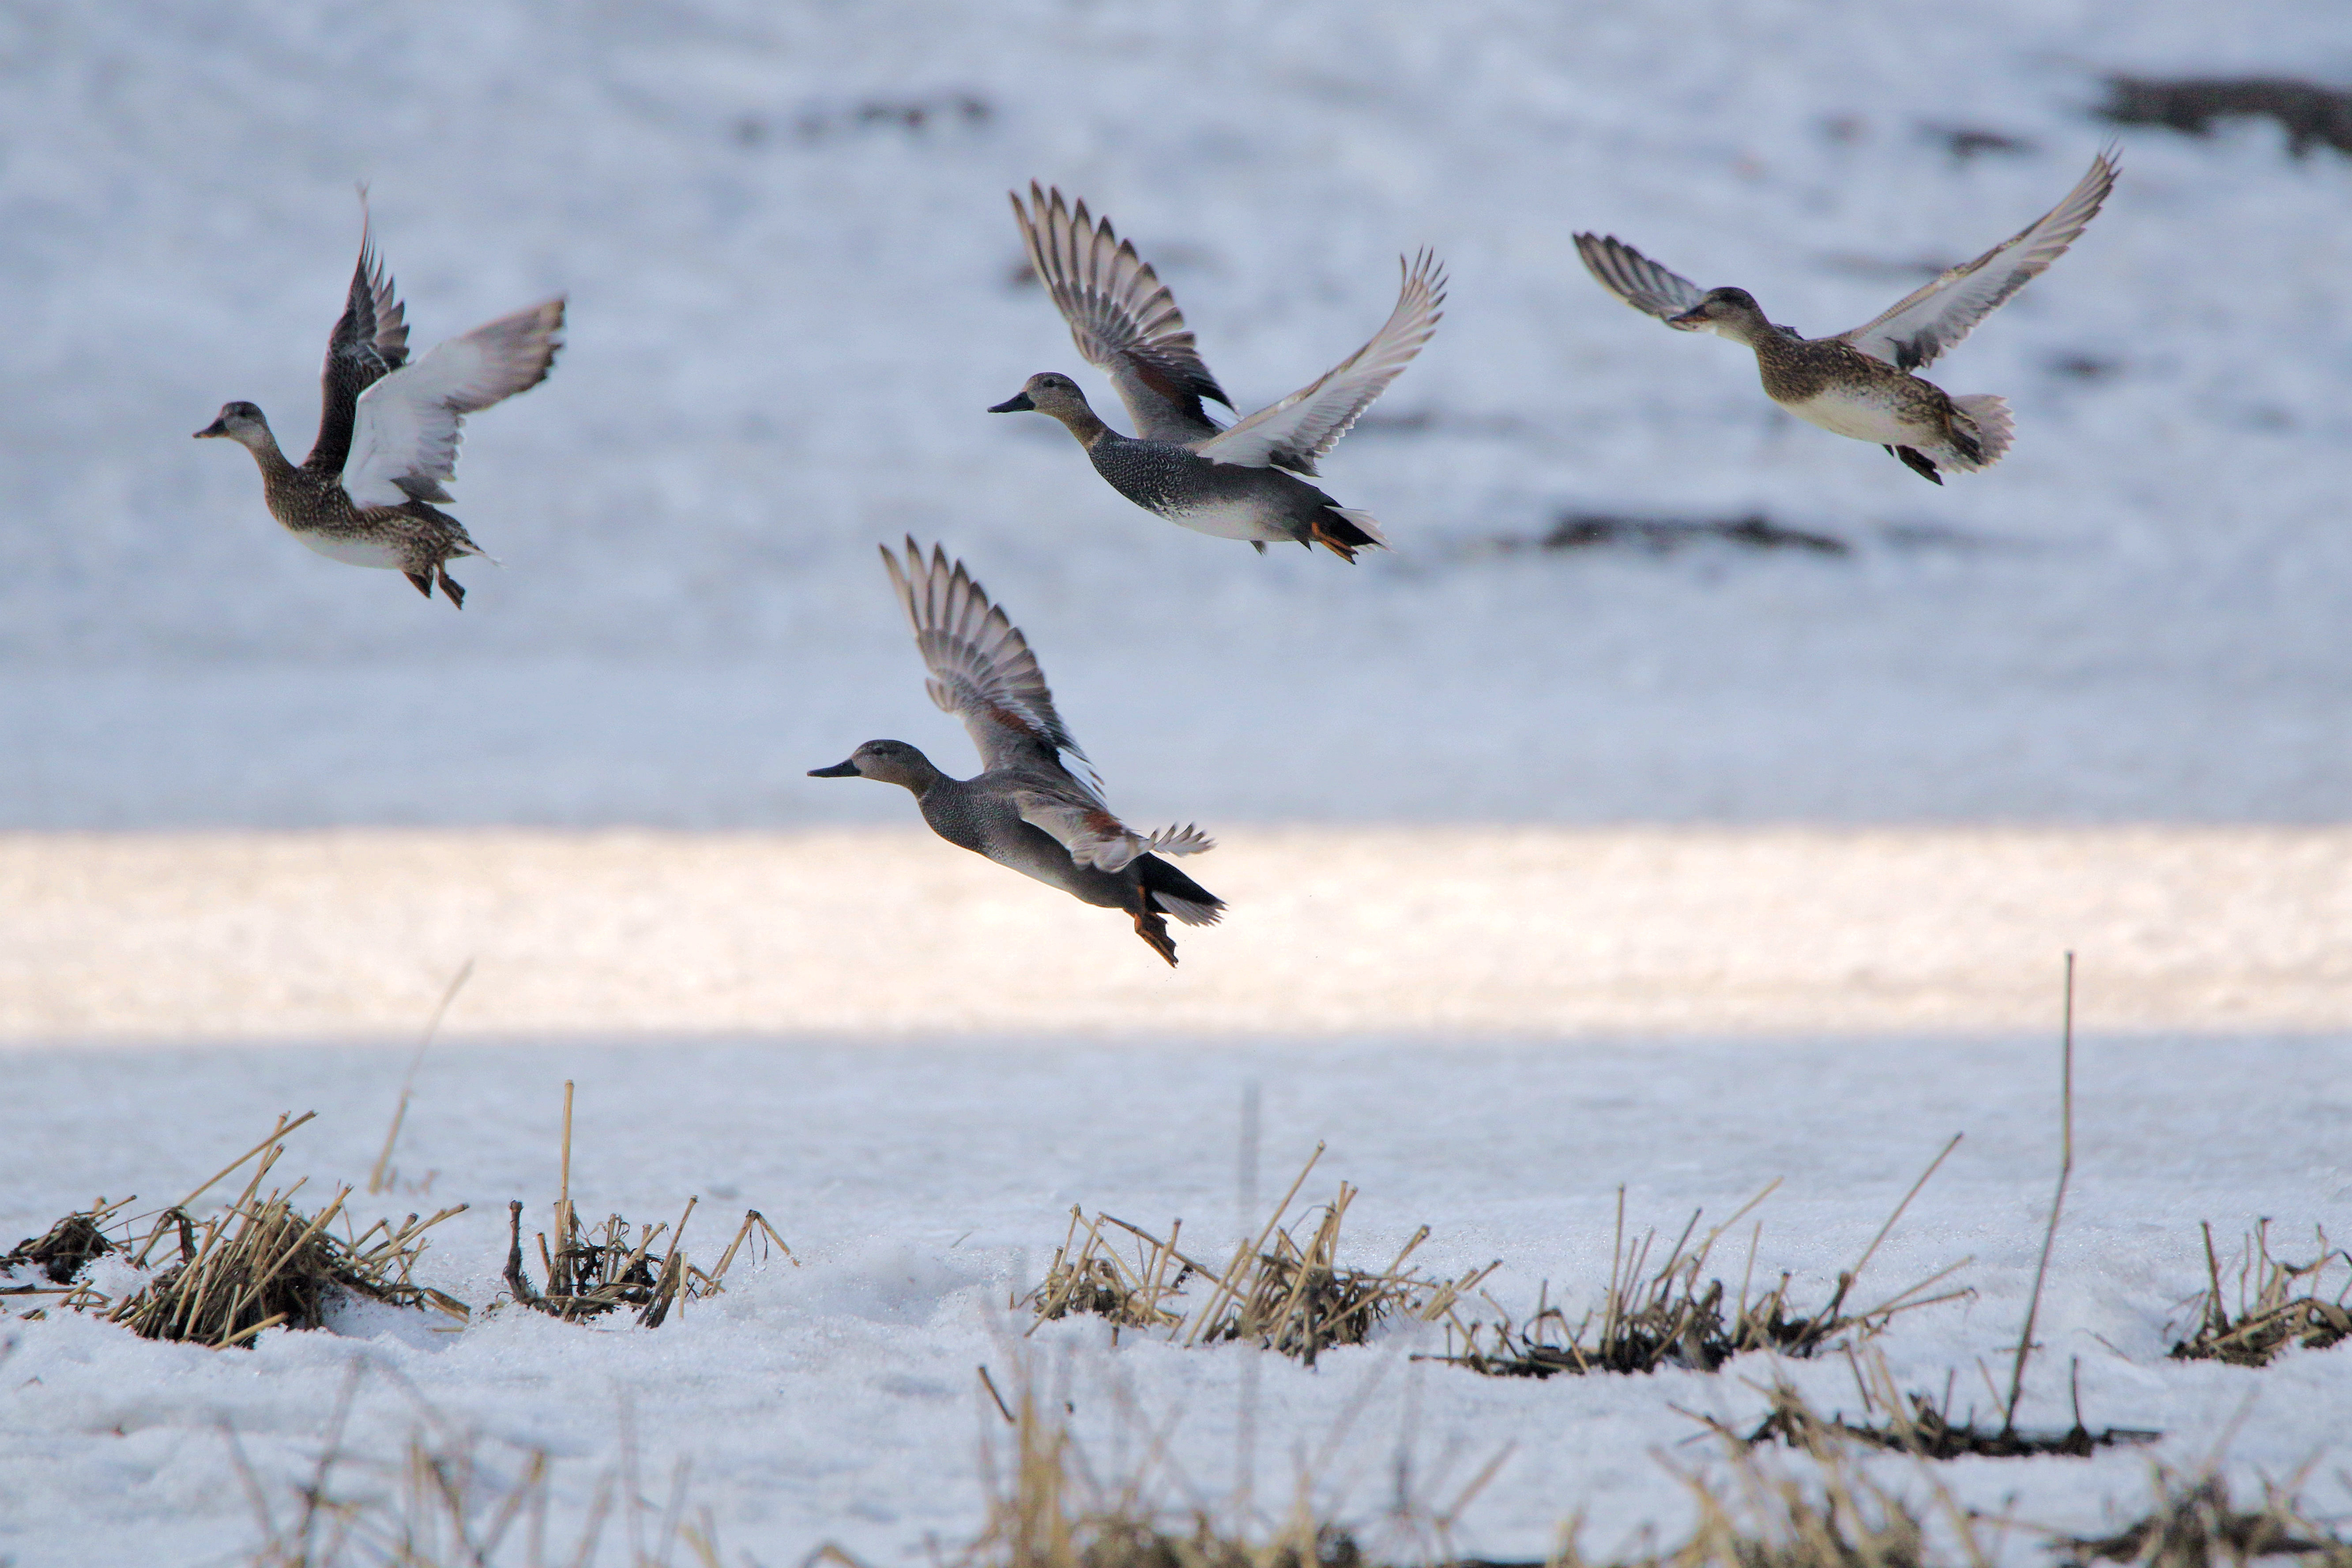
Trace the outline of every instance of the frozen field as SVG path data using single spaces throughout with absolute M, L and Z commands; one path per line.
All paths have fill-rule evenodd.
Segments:
M 831 1539 L 881 1564 L 922 1561 L 929 1535 L 953 1546 L 979 1522 L 977 1364 L 1009 1372 L 1021 1324 L 999 1309 L 1043 1268 L 1076 1203 L 1151 1226 L 1179 1215 L 1203 1247 L 1233 1235 L 1243 1092 L 1260 1086 L 1263 1196 L 1277 1194 L 1318 1139 L 1331 1143 L 1308 1191 L 1358 1183 L 1347 1253 L 1378 1264 L 1426 1222 L 1428 1262 L 1451 1272 L 1501 1258 L 1492 1293 L 1524 1311 L 1541 1283 L 1580 1309 L 1604 1285 L 1616 1185 L 1633 1222 L 1677 1230 L 1695 1205 L 1723 1218 L 1773 1177 L 1756 1269 L 1794 1268 L 1801 1299 L 1817 1302 L 1952 1132 L 1969 1134 L 1872 1265 L 1861 1296 L 1889 1295 L 1961 1258 L 1977 1299 L 1907 1316 L 1882 1342 L 1908 1385 L 1940 1391 L 1948 1370 L 1981 1407 L 1978 1357 L 2004 1370 L 2032 1275 L 2057 1152 L 2055 1039 L 2011 1034 L 1928 1044 L 1599 1041 L 1556 1045 L 1245 1041 L 1046 1046 L 1005 1038 L 886 1046 L 869 1040 L 454 1047 L 426 1058 L 397 1165 L 431 1193 L 362 1201 L 362 1215 L 461 1200 L 474 1209 L 441 1228 L 424 1277 L 478 1306 L 496 1289 L 508 1198 L 553 1198 L 562 1079 L 577 1080 L 573 1195 L 588 1214 L 672 1216 L 697 1193 L 712 1248 L 749 1204 L 773 1218 L 804 1262 L 730 1276 L 729 1293 L 654 1332 L 591 1331 L 508 1312 L 452 1336 L 372 1319 L 333 1334 L 267 1334 L 251 1354 L 152 1344 L 86 1321 L 11 1323 L 0 1414 L 0 1550 L 23 1567 L 225 1561 L 253 1531 L 222 1434 L 229 1426 L 267 1475 L 300 1474 L 353 1356 L 388 1367 L 452 1423 L 552 1449 L 565 1504 L 581 1508 L 631 1405 L 648 1479 L 685 1457 L 730 1547 L 786 1565 Z M 2336 1478 L 2352 1354 L 2295 1352 L 2262 1372 L 2167 1362 L 2168 1328 L 2201 1279 L 2200 1217 L 2226 1239 L 2261 1214 L 2294 1239 L 2352 1200 L 2343 1135 L 2352 1085 L 2340 1045 L 2300 1039 L 2084 1037 L 2078 1058 L 2078 1165 L 2022 1424 L 2066 1425 L 2066 1366 L 2079 1357 L 2084 1415 L 2095 1425 L 2163 1429 L 2159 1446 L 2084 1459 L 1967 1460 L 1937 1470 L 1970 1505 L 2086 1530 L 2143 1493 L 2149 1458 L 2192 1468 L 2221 1447 L 2231 1474 L 2287 1476 L 2318 1455 L 2314 1506 L 2352 1507 Z M 1641 1523 L 1677 1528 L 1688 1500 L 1651 1453 L 1706 1463 L 1682 1407 L 1751 1420 L 1767 1363 L 1750 1355 L 1717 1373 L 1507 1382 L 1406 1359 L 1427 1342 L 1399 1331 L 1304 1370 L 1276 1356 L 1108 1341 L 1098 1322 L 1066 1321 L 1031 1341 L 1098 1461 L 1112 1462 L 1123 1402 L 1174 1429 L 1172 1503 L 1232 1496 L 1244 1364 L 1257 1369 L 1257 1497 L 1280 1512 L 1303 1454 L 1328 1507 L 1374 1525 L 1392 1497 L 1399 1459 L 1441 1501 L 1505 1443 L 1517 1449 L 1466 1519 L 1462 1550 L 1540 1558 L 1563 1518 L 1586 1510 L 1589 1550 L 1625 1549 Z M 169 1201 L 264 1131 L 280 1109 L 318 1109 L 281 1170 L 363 1182 L 407 1061 L 405 1050 L 212 1048 L 1 1058 L 0 1149 L 42 1148 L 0 1187 L 0 1234 L 23 1235 L 99 1192 Z M 419 1415 L 389 1375 L 368 1385 L 352 1441 L 389 1458 Z M 1790 1367 L 1824 1404 L 1853 1405 L 1847 1372 L 1835 1361 Z M 2021 1531 L 2012 1560 L 2043 1560 Z M 1746 1237 L 1722 1268 L 1737 1284 Z

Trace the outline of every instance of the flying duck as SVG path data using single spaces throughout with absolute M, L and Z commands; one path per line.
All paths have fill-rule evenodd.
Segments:
M 1029 202 L 1011 198 L 1034 270 L 1066 319 L 1082 358 L 1108 374 L 1138 432 L 1131 437 L 1111 429 L 1096 416 L 1075 381 L 1056 372 L 1039 373 L 991 413 L 1037 411 L 1059 420 L 1086 449 L 1097 470 L 1118 493 L 1149 511 L 1197 531 L 1250 542 L 1261 554 L 1268 542 L 1321 544 L 1344 559 L 1387 541 L 1369 512 L 1345 508 L 1304 479 L 1428 341 L 1442 315 L 1446 282 L 1444 269 L 1428 251 L 1403 264 L 1401 296 L 1386 324 L 1362 348 L 1311 384 L 1225 428 L 1209 416 L 1203 399 L 1234 406 L 1202 360 L 1170 291 L 1110 224 L 1032 184 Z
M 331 336 L 323 374 L 321 418 L 314 446 L 299 467 L 284 457 L 258 405 L 230 401 L 196 437 L 226 437 L 245 446 L 257 462 L 269 512 L 303 544 L 332 559 L 357 565 L 401 570 L 426 598 L 437 584 L 454 607 L 462 607 L 465 590 L 446 572 L 450 559 L 484 554 L 457 520 L 427 503 L 448 500 L 463 417 L 533 386 L 545 377 L 558 347 L 566 301 L 559 297 L 485 324 L 409 362 L 404 309 L 373 246 L 363 207 L 362 242 L 343 311 Z
M 904 566 L 886 546 L 881 554 L 929 675 L 926 689 L 939 708 L 961 719 L 981 756 L 983 772 L 962 781 L 944 774 L 915 746 L 897 740 L 869 740 L 839 764 L 810 770 L 811 777 L 861 777 L 901 785 L 915 795 L 923 818 L 940 837 L 1092 904 L 1128 912 L 1140 939 L 1172 967 L 1178 963 L 1164 917 L 1196 925 L 1216 923 L 1225 905 L 1163 858 L 1207 852 L 1214 843 L 1194 825 L 1144 835 L 1127 826 L 1110 812 L 1090 764 L 1059 717 L 1039 666 L 1024 636 L 965 569 L 935 546 L 928 564 L 915 541 L 908 538 Z M 1085 773 L 1071 773 L 1063 753 L 1077 760 Z
M 1914 471 L 1940 485 L 1945 468 L 1970 473 L 1996 463 L 2011 445 L 2012 419 L 2003 399 L 1988 394 L 1955 397 L 1914 373 L 1935 360 L 2063 253 L 2100 209 L 2116 177 L 2118 161 L 2112 150 L 2098 154 L 2079 184 L 2051 212 L 1974 260 L 1946 271 L 1864 325 L 1832 337 L 1809 339 L 1770 321 L 1747 290 L 1727 287 L 1704 290 L 1612 237 L 1577 235 L 1579 253 L 1596 280 L 1626 303 L 1685 331 L 1707 329 L 1754 350 L 1766 394 L 1806 421 L 1843 436 L 1880 444 Z

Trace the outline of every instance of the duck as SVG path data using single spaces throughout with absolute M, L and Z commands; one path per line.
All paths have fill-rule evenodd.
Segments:
M 1941 486 L 1945 470 L 1973 473 L 1996 464 L 2011 447 L 2014 426 L 2006 401 L 1992 394 L 1955 396 L 1915 373 L 1933 362 L 2063 253 L 2101 209 L 2119 174 L 2115 148 L 2096 153 L 2088 171 L 2063 200 L 2034 222 L 1971 261 L 1945 271 L 1860 328 L 1813 340 L 1770 321 L 1751 293 L 1738 288 L 1701 289 L 1612 236 L 1580 233 L 1574 243 L 1594 279 L 1627 304 L 1683 331 L 1711 331 L 1753 350 L 1766 395 L 1803 420 L 1837 434 L 1880 445 L 1922 478 Z
M 1388 546 L 1381 526 L 1368 511 L 1344 507 L 1312 483 L 1320 459 L 1430 340 L 1443 313 L 1447 275 L 1431 251 L 1401 260 L 1401 295 L 1387 322 L 1364 346 L 1312 384 L 1228 426 L 1220 426 L 1204 405 L 1235 407 L 1202 359 L 1171 292 L 1109 222 L 1033 182 L 1026 205 L 1017 191 L 1010 197 L 1034 272 L 1065 318 L 1082 359 L 1108 373 L 1138 433 L 1123 436 L 1097 416 L 1076 380 L 1056 371 L 1032 374 L 1013 396 L 989 408 L 992 413 L 1035 412 L 1057 419 L 1083 447 L 1098 474 L 1126 499 L 1157 516 L 1214 537 L 1248 541 L 1261 555 L 1270 542 L 1320 545 L 1351 563 L 1361 549 Z
M 320 422 L 311 450 L 299 466 L 282 454 L 261 408 L 247 400 L 228 402 L 196 438 L 229 438 L 248 449 L 260 469 L 266 503 L 273 517 L 301 543 L 330 559 L 365 567 L 400 570 L 429 601 L 436 585 L 454 608 L 462 608 L 466 591 L 447 573 L 450 560 L 485 554 L 458 520 L 429 503 L 447 502 L 463 418 L 536 385 L 546 377 L 561 344 L 566 300 L 560 296 L 499 319 L 439 344 L 410 363 L 405 310 L 374 247 L 363 201 L 362 246 L 342 312 L 331 333 L 324 370 Z
M 1192 925 L 1215 924 L 1226 906 L 1167 859 L 1207 852 L 1215 843 L 1194 824 L 1143 834 L 1126 826 L 1107 805 L 1099 777 L 1058 714 L 1041 668 L 1024 637 L 967 570 L 935 543 L 927 563 L 916 540 L 906 539 L 904 563 L 885 545 L 881 556 L 928 672 L 927 691 L 940 710 L 961 719 L 979 754 L 983 771 L 969 779 L 950 778 L 912 744 L 889 738 L 866 741 L 841 763 L 808 770 L 810 778 L 859 777 L 901 786 L 915 795 L 923 820 L 945 840 L 1097 907 L 1128 912 L 1137 935 L 1172 968 L 1178 962 L 1166 918 Z

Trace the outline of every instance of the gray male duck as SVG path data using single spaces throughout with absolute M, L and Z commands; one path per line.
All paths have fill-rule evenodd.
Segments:
M 939 708 L 961 719 L 980 753 L 984 771 L 965 781 L 946 776 L 915 746 L 895 740 L 869 740 L 840 764 L 809 771 L 812 777 L 862 777 L 902 785 L 915 795 L 923 818 L 941 837 L 1094 905 L 1127 911 L 1139 938 L 1172 967 L 1178 963 L 1165 916 L 1196 926 L 1218 921 L 1224 904 L 1161 857 L 1203 853 L 1215 846 L 1196 826 L 1142 835 L 1128 827 L 1109 810 L 1087 761 L 1056 712 L 1041 668 L 1023 635 L 964 569 L 935 546 L 929 564 L 909 537 L 904 567 L 886 546 L 882 557 L 929 671 L 928 691 Z M 1072 773 L 1062 760 L 1066 752 L 1087 768 L 1087 777 Z
M 427 503 L 448 500 L 463 417 L 533 386 L 544 378 L 559 347 L 565 301 L 560 297 L 488 323 L 408 363 L 405 311 L 373 247 L 363 217 L 362 243 L 343 312 L 331 333 L 323 374 L 321 421 L 311 450 L 299 467 L 284 457 L 258 405 L 231 401 L 196 437 L 228 437 L 249 449 L 260 468 L 266 501 L 272 515 L 302 543 L 329 558 L 357 565 L 400 570 L 429 599 L 436 584 L 454 607 L 462 607 L 465 590 L 446 572 L 450 559 L 484 554 L 457 519 Z
M 1427 251 L 1405 264 L 1400 298 L 1385 326 L 1361 349 L 1309 385 L 1223 429 L 1209 416 L 1203 399 L 1234 406 L 1202 361 L 1169 290 L 1106 219 L 1095 223 L 1082 200 L 1072 210 L 1057 189 L 1047 194 L 1033 183 L 1028 205 L 1015 193 L 1011 200 L 1035 272 L 1065 317 L 1082 358 L 1108 374 L 1137 429 L 1135 437 L 1121 436 L 1098 418 L 1072 378 L 1053 371 L 1037 374 L 991 413 L 1037 411 L 1059 420 L 1086 449 L 1097 472 L 1125 498 L 1158 516 L 1213 536 L 1249 541 L 1261 554 L 1269 541 L 1322 545 L 1352 563 L 1359 549 L 1387 543 L 1375 520 L 1294 476 L 1318 474 L 1316 464 L 1427 342 L 1443 313 L 1444 270 Z
M 1914 471 L 1940 485 L 1944 468 L 1969 473 L 1994 465 L 2011 446 L 2011 418 L 2005 401 L 1991 394 L 1954 396 L 1916 374 L 2063 253 L 2100 209 L 2118 173 L 2113 150 L 2098 154 L 2079 184 L 2051 212 L 1974 260 L 1948 269 L 1864 325 L 1833 336 L 1811 340 L 1769 321 L 1751 294 L 1733 287 L 1703 290 L 1610 236 L 1577 235 L 1578 252 L 1596 279 L 1626 303 L 1685 331 L 1710 330 L 1754 350 L 1766 394 L 1798 416 L 1834 433 L 1882 445 Z

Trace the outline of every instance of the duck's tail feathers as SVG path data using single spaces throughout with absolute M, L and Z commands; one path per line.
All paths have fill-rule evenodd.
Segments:
M 1146 850 L 1179 857 L 1207 852 L 1215 847 L 1215 840 L 1193 824 L 1188 824 L 1180 828 L 1175 826 L 1152 833 L 1146 841 Z
M 2011 413 L 2003 398 L 1993 395 L 1969 395 L 1954 399 L 1955 409 L 1975 438 L 1976 451 L 1972 454 L 1964 450 L 1955 454 L 1952 465 L 1967 472 L 1991 467 L 2000 459 L 2011 443 L 2013 427 Z
M 1189 925 L 1205 925 L 1218 923 L 1225 904 L 1168 861 L 1148 853 L 1135 862 L 1139 882 L 1150 904 Z
M 1358 549 L 1390 546 L 1376 520 L 1366 511 L 1332 506 L 1317 514 L 1310 525 L 1311 539 L 1352 563 Z

